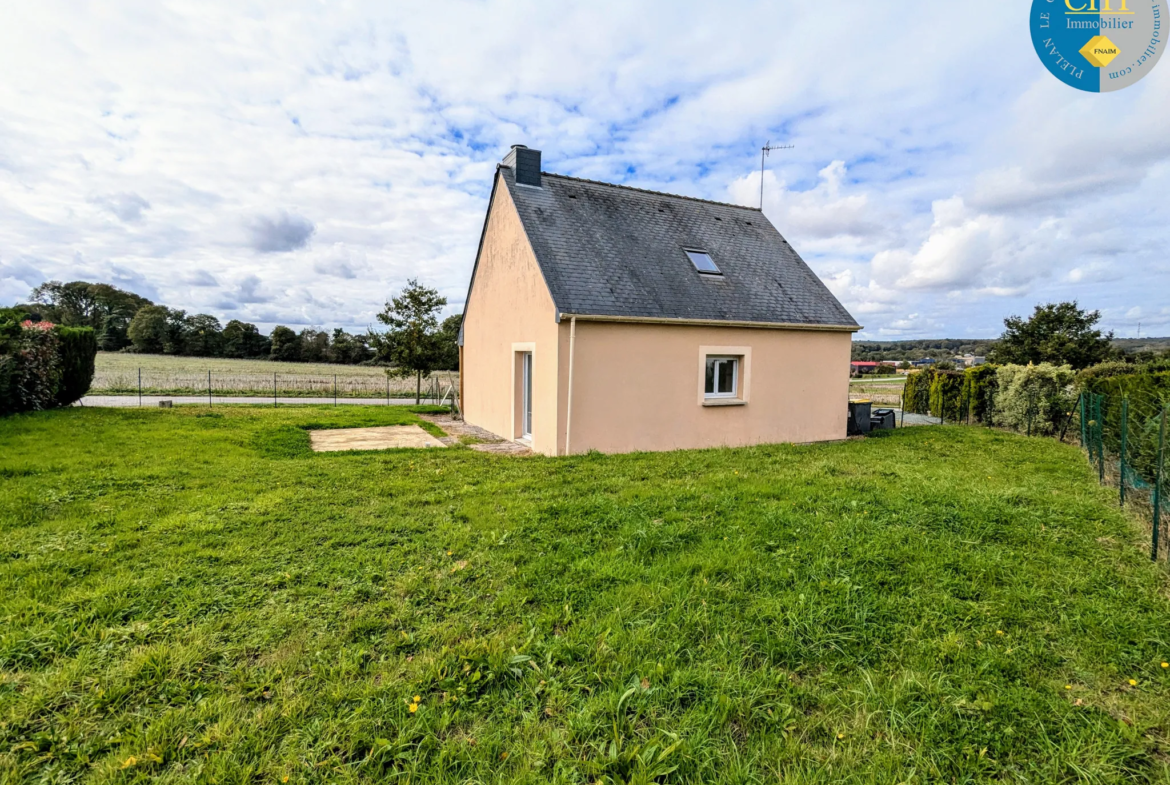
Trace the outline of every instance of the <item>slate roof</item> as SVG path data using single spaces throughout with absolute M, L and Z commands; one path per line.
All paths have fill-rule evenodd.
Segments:
M 759 210 L 542 172 L 542 188 L 516 184 L 510 167 L 502 166 L 498 170 L 516 206 L 559 314 L 823 325 L 858 328 L 858 324 Z M 700 249 L 709 252 L 724 275 L 717 277 L 699 275 L 682 249 Z

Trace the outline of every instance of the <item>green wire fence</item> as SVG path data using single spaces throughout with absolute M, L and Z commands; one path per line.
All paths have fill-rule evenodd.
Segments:
M 1050 436 L 1063 441 L 1078 440 L 1101 483 L 1117 487 L 1119 504 L 1151 521 L 1150 558 L 1170 557 L 1170 524 L 1166 510 L 1169 479 L 1166 470 L 1166 443 L 1170 422 L 1170 390 L 1164 387 L 1121 388 L 1116 392 L 1086 391 L 1070 394 L 1063 390 L 1029 388 L 1024 400 L 1018 398 L 1015 414 L 1002 408 L 1001 392 L 991 386 L 965 384 L 959 389 L 958 372 L 936 372 L 930 384 L 908 385 L 902 401 L 902 411 L 933 414 L 943 424 L 998 426 L 1031 436 Z
M 1079 396 L 1073 415 L 1079 419 L 1080 442 L 1097 471 L 1099 483 L 1117 484 L 1120 506 L 1148 506 L 1152 523 L 1151 538 L 1151 558 L 1156 559 L 1167 549 L 1163 518 L 1167 481 L 1165 464 L 1166 458 L 1167 419 L 1170 415 L 1170 406 L 1158 395 L 1109 395 L 1085 391 Z

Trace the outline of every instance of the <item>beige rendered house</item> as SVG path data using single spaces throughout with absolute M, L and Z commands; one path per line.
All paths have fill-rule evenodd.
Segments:
M 642 190 L 541 172 L 541 152 L 517 145 L 498 166 L 470 285 L 460 337 L 461 399 L 466 421 L 549 455 L 713 447 L 839 439 L 846 435 L 851 334 L 861 328 L 758 209 Z

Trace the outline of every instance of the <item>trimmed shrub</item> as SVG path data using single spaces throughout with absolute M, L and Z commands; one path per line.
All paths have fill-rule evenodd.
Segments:
M 88 391 L 95 372 L 95 360 L 97 349 L 96 336 L 92 328 L 58 327 L 55 332 L 59 341 L 61 376 L 59 387 L 56 394 L 57 405 L 67 406 L 80 399 Z
M 903 406 L 905 413 L 928 414 L 930 407 L 930 390 L 933 372 L 929 370 L 921 370 L 908 373 L 903 391 Z
M 1056 366 L 1049 363 L 1036 365 L 1002 365 L 996 370 L 998 391 L 995 397 L 994 421 L 998 425 L 1034 434 L 1055 435 L 1074 404 L 1076 396 L 1073 392 L 1074 371 L 1068 365 Z
M 96 339 L 92 328 L 62 328 L 46 322 L 25 322 L 19 325 L 11 322 L 0 322 L 0 415 L 47 409 L 70 404 L 82 396 L 88 389 L 93 377 L 96 351 Z
M 963 385 L 964 373 L 952 370 L 933 370 L 929 396 L 931 414 L 941 418 L 945 422 L 954 422 L 959 420 L 965 413 L 960 396 Z
M 17 359 L 15 355 L 17 344 L 22 331 L 18 322 L 0 319 L 0 416 L 17 411 Z
M 55 403 L 55 397 L 60 381 L 60 369 L 59 342 L 53 331 L 53 324 L 45 322 L 34 323 L 26 321 L 18 327 L 18 331 L 14 335 L 9 327 L 5 330 L 4 355 L 0 359 L 3 369 L 0 373 L 3 398 L 0 402 L 0 412 L 5 414 L 51 408 Z
M 1144 372 L 1148 366 L 1129 366 L 1131 371 L 1138 370 L 1142 372 L 1111 376 L 1097 376 L 1088 378 L 1083 391 L 1103 395 L 1102 406 L 1104 448 L 1111 453 L 1120 452 L 1121 413 L 1122 401 L 1128 398 L 1128 436 L 1126 462 L 1129 469 L 1143 479 L 1144 483 L 1151 483 L 1156 474 L 1156 463 L 1162 412 L 1170 406 L 1170 371 Z M 1127 482 L 1135 485 L 1133 475 L 1127 475 Z
M 995 405 L 995 399 L 998 388 L 997 366 L 987 364 L 968 368 L 964 373 L 963 386 L 960 394 L 963 404 L 964 414 L 969 408 L 971 420 L 987 424 L 991 423 Z
M 1075 384 L 1078 390 L 1086 389 L 1097 380 L 1112 378 L 1117 376 L 1130 375 L 1142 370 L 1133 364 L 1120 361 L 1107 361 L 1086 368 L 1078 372 L 1075 378 Z

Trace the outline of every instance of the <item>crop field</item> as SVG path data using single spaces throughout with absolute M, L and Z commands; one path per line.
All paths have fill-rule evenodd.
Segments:
M 292 363 L 268 361 L 101 352 L 97 355 L 95 376 L 91 389 L 92 394 L 138 394 L 140 371 L 143 393 L 168 395 L 207 394 L 209 380 L 216 395 L 253 395 L 270 398 L 275 390 L 280 397 L 331 397 L 336 383 L 338 397 L 414 397 L 415 378 L 388 377 L 384 367 L 319 363 Z M 439 371 L 423 381 L 424 395 L 437 385 L 440 398 L 449 386 L 458 386 L 458 372 Z
M 832 444 L 560 458 L 492 456 L 466 448 L 316 454 L 308 451 L 309 429 L 416 423 L 411 407 L 192 407 L 161 410 L 68 408 L 0 421 L 0 782 L 445 783 L 700 783 L 1167 782 L 1170 778 L 1170 575 L 1147 558 L 1143 536 L 1073 447 L 982 428 L 910 428 Z
M 906 378 L 903 374 L 898 376 L 886 377 L 864 378 L 851 380 L 849 390 L 850 400 L 870 400 L 879 405 L 900 405 Z

